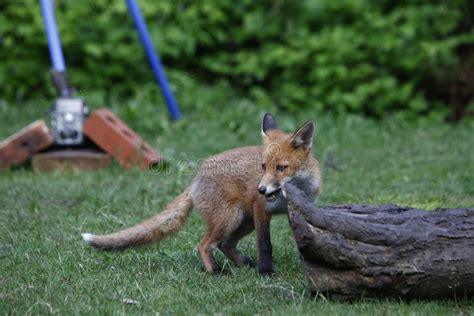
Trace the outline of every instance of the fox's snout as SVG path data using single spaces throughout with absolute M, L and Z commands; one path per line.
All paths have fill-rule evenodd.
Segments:
M 266 185 L 261 182 L 258 187 L 257 189 L 259 193 L 263 195 L 268 194 L 270 194 L 280 189 L 281 189 L 281 187 L 280 183 L 271 183 Z

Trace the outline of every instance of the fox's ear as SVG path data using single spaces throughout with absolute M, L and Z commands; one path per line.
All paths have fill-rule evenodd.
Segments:
M 300 148 L 301 147 L 305 149 L 308 149 L 312 147 L 312 142 L 315 128 L 315 124 L 311 121 L 309 121 L 304 124 L 296 131 L 293 134 L 290 139 L 290 143 L 292 147 L 296 148 Z
M 263 138 L 266 139 L 267 135 L 267 131 L 277 129 L 277 125 L 276 120 L 271 113 L 266 113 L 262 119 L 261 132 Z

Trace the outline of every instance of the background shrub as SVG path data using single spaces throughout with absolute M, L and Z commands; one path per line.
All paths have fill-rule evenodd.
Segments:
M 220 90 L 209 102 L 225 102 L 228 94 L 245 96 L 259 106 L 276 105 L 289 111 L 307 109 L 330 110 L 334 112 L 358 112 L 378 117 L 394 111 L 403 111 L 413 116 L 433 111 L 446 114 L 450 106 L 461 115 L 472 105 L 474 68 L 473 4 L 468 0 L 428 2 L 410 2 L 383 0 L 307 0 L 303 1 L 275 0 L 271 1 L 227 0 L 178 1 L 174 0 L 140 0 L 139 4 L 148 23 L 155 44 L 165 64 L 174 89 L 182 106 L 189 109 L 218 105 L 202 103 L 192 92 L 201 89 Z M 96 94 L 106 103 L 113 99 L 125 100 L 138 94 L 143 101 L 159 99 L 159 93 L 154 86 L 152 74 L 146 61 L 124 1 L 98 0 L 92 1 L 57 0 L 57 17 L 71 81 L 81 94 Z M 39 95 L 54 96 L 48 73 L 50 63 L 38 1 L 16 1 L 0 0 L 0 94 L 4 100 L 17 102 Z

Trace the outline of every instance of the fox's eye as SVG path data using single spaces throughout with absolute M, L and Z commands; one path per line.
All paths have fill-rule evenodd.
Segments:
M 288 165 L 277 165 L 276 167 L 277 171 L 282 172 L 287 168 L 288 168 Z
M 266 169 L 266 165 L 267 164 L 263 163 L 261 165 L 262 170 L 265 171 Z

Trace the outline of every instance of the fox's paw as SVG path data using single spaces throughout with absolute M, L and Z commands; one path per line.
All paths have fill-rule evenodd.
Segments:
M 248 256 L 244 256 L 243 259 L 243 266 L 246 266 L 251 268 L 255 268 L 255 264 L 253 260 L 249 257 Z
M 263 269 L 259 268 L 258 271 L 261 276 L 272 276 L 276 274 L 274 270 L 271 268 L 267 269 Z
M 229 271 L 219 266 L 214 266 L 212 270 L 208 270 L 207 272 L 215 276 L 220 276 L 229 274 Z

